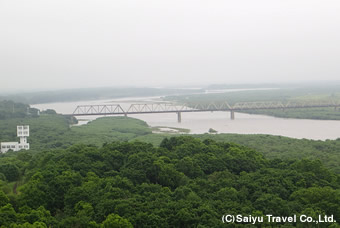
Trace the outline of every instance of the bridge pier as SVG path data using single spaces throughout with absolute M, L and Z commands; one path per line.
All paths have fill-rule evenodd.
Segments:
M 235 118 L 235 114 L 233 110 L 230 111 L 230 116 L 231 120 L 234 120 Z
M 124 117 L 127 117 L 127 113 L 124 113 Z
M 177 112 L 177 119 L 178 123 L 181 123 L 181 112 Z

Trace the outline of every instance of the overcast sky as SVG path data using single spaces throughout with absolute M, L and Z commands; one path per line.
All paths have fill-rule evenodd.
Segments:
M 271 82 L 330 80 L 340 80 L 340 0 L 162 0 L 4 0 L 0 0 L 0 90 L 27 89 L 43 88 L 43 89 L 110 86 L 160 86 L 181 84 Z

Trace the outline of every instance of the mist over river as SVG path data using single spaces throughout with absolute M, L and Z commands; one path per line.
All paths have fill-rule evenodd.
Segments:
M 138 114 L 128 116 L 146 121 L 149 126 L 153 127 L 160 126 L 164 127 L 181 128 L 189 129 L 191 134 L 198 134 L 207 133 L 210 128 L 222 133 L 253 134 L 263 134 L 278 135 L 301 139 L 302 138 L 318 140 L 335 139 L 340 138 L 340 121 L 328 120 L 287 119 L 261 115 L 253 115 L 241 113 L 235 113 L 235 120 L 230 120 L 230 112 L 190 112 L 186 113 L 182 113 L 182 123 L 177 123 L 177 113 Z M 142 104 L 160 102 L 165 103 L 158 97 L 142 97 L 138 98 L 131 98 L 98 100 L 75 102 L 36 104 L 31 106 L 40 110 L 53 109 L 62 114 L 72 114 L 78 105 L 87 105 L 120 104 L 125 111 L 132 104 Z M 102 116 L 83 116 L 78 118 L 79 124 L 83 124 Z

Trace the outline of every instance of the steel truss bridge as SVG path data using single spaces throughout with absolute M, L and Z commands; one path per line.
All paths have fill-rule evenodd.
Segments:
M 197 105 L 189 104 L 156 103 L 142 104 L 131 104 L 127 109 L 123 109 L 121 104 L 88 105 L 81 105 L 77 106 L 73 113 L 68 115 L 74 116 L 109 115 L 123 115 L 125 116 L 133 114 L 141 114 L 164 113 L 176 113 L 177 115 L 178 122 L 181 122 L 181 113 L 190 112 L 204 112 L 225 111 L 230 112 L 230 116 L 232 120 L 235 118 L 235 112 L 240 111 L 258 110 L 279 109 L 283 110 L 288 109 L 315 108 L 333 107 L 336 109 L 340 107 L 340 103 L 332 101 L 327 102 L 313 101 L 304 102 L 292 101 L 287 102 L 273 101 L 266 102 L 241 102 L 231 105 L 226 102 L 222 103 L 196 104 Z

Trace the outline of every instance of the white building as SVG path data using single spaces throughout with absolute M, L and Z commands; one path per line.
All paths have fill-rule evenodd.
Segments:
M 17 126 L 17 137 L 21 138 L 20 139 L 20 142 L 2 142 L 1 145 L 1 153 L 4 153 L 8 151 L 9 150 L 18 151 L 23 149 L 28 150 L 29 148 L 29 143 L 27 143 L 27 137 L 29 137 L 29 125 L 19 125 L 21 126 Z

